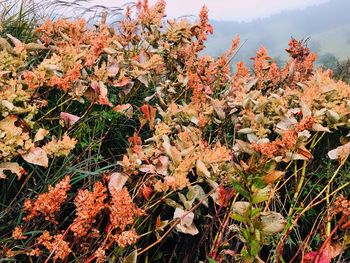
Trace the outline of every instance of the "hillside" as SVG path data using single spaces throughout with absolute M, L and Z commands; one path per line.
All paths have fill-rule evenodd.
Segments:
M 242 40 L 247 40 L 234 60 L 252 57 L 259 46 L 264 45 L 267 49 L 272 57 L 286 59 L 286 54 L 282 52 L 286 46 L 291 36 L 301 39 L 310 38 L 309 45 L 313 51 L 317 51 L 320 55 L 328 53 L 332 53 L 338 58 L 345 58 L 350 56 L 350 51 L 349 47 L 350 41 L 350 20 L 349 15 L 350 5 L 350 1 L 344 0 L 333 0 L 329 2 L 300 10 L 284 12 L 267 18 L 255 20 L 251 22 L 243 23 L 227 21 L 211 21 L 214 27 L 214 33 L 209 39 L 207 43 L 207 52 L 213 55 L 217 55 L 230 46 L 231 40 L 234 35 L 239 34 Z

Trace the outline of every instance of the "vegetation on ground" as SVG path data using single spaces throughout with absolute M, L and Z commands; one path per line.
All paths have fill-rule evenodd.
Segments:
M 109 25 L 104 14 L 98 23 L 90 25 L 82 18 L 72 20 L 61 18 L 42 20 L 30 12 L 24 16 L 3 11 L 0 36 L 0 257 L 3 262 L 285 262 L 328 262 L 349 260 L 350 201 L 347 196 L 350 189 L 348 158 L 350 154 L 349 128 L 350 102 L 350 85 L 331 76 L 333 71 L 313 68 L 317 55 L 311 52 L 304 41 L 291 39 L 287 48 L 289 60 L 285 66 L 279 67 L 262 46 L 257 52 L 251 70 L 240 61 L 232 72 L 229 63 L 240 49 L 240 38 L 235 37 L 229 50 L 217 58 L 202 55 L 207 37 L 214 31 L 208 20 L 208 10 L 203 6 L 196 21 L 185 19 L 165 19 L 165 1 L 150 5 L 144 0 L 127 7 L 121 19 Z

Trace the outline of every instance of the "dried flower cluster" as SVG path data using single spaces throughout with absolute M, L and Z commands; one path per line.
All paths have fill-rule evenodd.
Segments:
M 80 237 L 87 235 L 89 231 L 96 219 L 96 216 L 106 207 L 105 200 L 107 196 L 106 191 L 108 190 L 99 182 L 95 182 L 93 193 L 87 190 L 80 190 L 75 198 L 74 202 L 76 206 L 76 212 L 77 216 L 74 220 L 72 224 L 70 229 L 74 232 L 74 234 Z
M 0 58 L 3 62 L 0 68 L 1 73 L 0 92 L 0 165 L 8 161 L 12 161 L 16 156 L 21 156 L 29 163 L 46 167 L 48 166 L 48 160 L 47 153 L 40 147 L 40 141 L 44 139 L 37 136 L 32 137 L 32 133 L 39 127 L 41 127 L 42 123 L 35 123 L 33 119 L 41 109 L 47 105 L 47 100 L 38 93 L 37 89 L 43 82 L 43 76 L 42 72 L 34 73 L 25 69 L 25 65 L 30 64 L 29 61 L 41 51 L 45 49 L 44 45 L 36 43 L 24 43 L 12 36 L 8 35 L 11 44 L 4 38 L 0 38 L 1 45 Z M 69 147 L 65 146 L 63 154 L 67 155 L 75 144 L 72 140 Z M 51 149 L 50 155 L 55 155 L 54 149 Z M 63 155 L 60 151 L 57 156 Z M 40 132 L 40 128 L 36 131 Z
M 64 236 L 61 234 L 56 235 L 52 236 L 50 234 L 48 231 L 44 231 L 42 235 L 37 238 L 37 242 L 42 245 L 54 255 L 53 258 L 55 260 L 59 259 L 64 260 L 66 259 L 71 252 L 71 251 L 69 243 L 64 240 Z
M 111 192 L 112 196 L 110 207 L 110 220 L 112 227 L 124 231 L 128 225 L 133 224 L 136 218 L 142 216 L 145 212 L 141 209 L 137 208 L 135 204 L 133 203 L 131 198 L 126 188 L 124 188 L 118 191 L 114 190 Z
M 341 196 L 337 197 L 337 198 L 333 205 L 333 210 L 334 214 L 342 213 L 346 215 L 350 215 L 350 201 L 346 199 L 342 194 Z
M 119 235 L 116 236 L 118 237 L 115 237 L 116 242 L 117 242 L 120 247 L 124 248 L 131 245 L 135 244 L 139 237 L 135 230 L 133 229 L 134 230 L 124 231 Z
M 23 235 L 23 231 L 21 227 L 16 227 L 12 233 L 12 237 L 15 239 L 26 239 L 27 237 Z
M 61 140 L 57 140 L 57 138 L 53 138 L 52 141 L 48 142 L 47 144 L 43 146 L 43 148 L 48 155 L 51 156 L 57 156 L 55 157 L 63 156 L 67 156 L 75 146 L 77 142 L 76 139 L 68 137 L 65 133 L 65 135 L 63 135 Z
M 28 152 L 31 147 L 33 147 L 33 143 L 30 139 L 28 132 L 25 132 L 22 128 L 17 126 L 16 123 L 18 120 L 17 116 L 13 115 L 10 115 L 0 121 L 0 160 L 7 161 L 11 160 L 18 155 Z
M 70 189 L 70 177 L 66 176 L 63 180 L 56 184 L 55 187 L 49 186 L 47 193 L 40 194 L 35 201 L 29 200 L 25 200 L 24 205 L 24 211 L 29 214 L 23 219 L 26 221 L 32 220 L 34 218 L 40 215 L 44 216 L 45 220 L 50 220 L 55 223 L 55 213 L 59 212 L 62 204 L 66 201 L 67 197 L 67 193 Z

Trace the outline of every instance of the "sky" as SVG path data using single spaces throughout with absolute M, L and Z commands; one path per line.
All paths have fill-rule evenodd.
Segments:
M 175 18 L 184 15 L 197 15 L 201 7 L 205 4 L 209 9 L 209 15 L 210 19 L 230 21 L 238 21 L 240 22 L 249 21 L 270 16 L 284 11 L 302 9 L 307 7 L 324 3 L 331 0 L 166 0 L 167 4 L 166 13 L 168 17 Z M 120 6 L 131 1 L 126 0 L 92 0 L 89 5 L 97 4 L 107 6 Z M 149 0 L 150 4 L 156 2 L 156 0 Z

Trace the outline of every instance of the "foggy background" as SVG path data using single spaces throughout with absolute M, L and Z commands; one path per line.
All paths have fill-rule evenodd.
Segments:
M 166 10 L 167 18 L 177 18 L 181 16 L 187 16 L 191 19 L 195 19 L 204 3 L 209 9 L 209 17 L 214 29 L 214 34 L 210 36 L 206 44 L 207 48 L 204 53 L 217 57 L 230 47 L 231 41 L 235 35 L 239 35 L 244 43 L 232 62 L 243 61 L 250 65 L 252 61 L 248 58 L 253 57 L 260 46 L 265 46 L 272 58 L 282 65 L 288 56 L 285 50 L 291 37 L 298 39 L 308 39 L 308 46 L 318 53 L 317 65 L 326 64 L 332 68 L 332 63 L 336 63 L 336 60 L 345 60 L 350 58 L 350 0 L 233 0 L 166 0 Z M 93 0 L 88 3 L 82 1 L 85 7 L 96 5 L 111 7 L 122 7 L 132 2 L 125 0 Z M 149 0 L 150 5 L 157 0 Z

